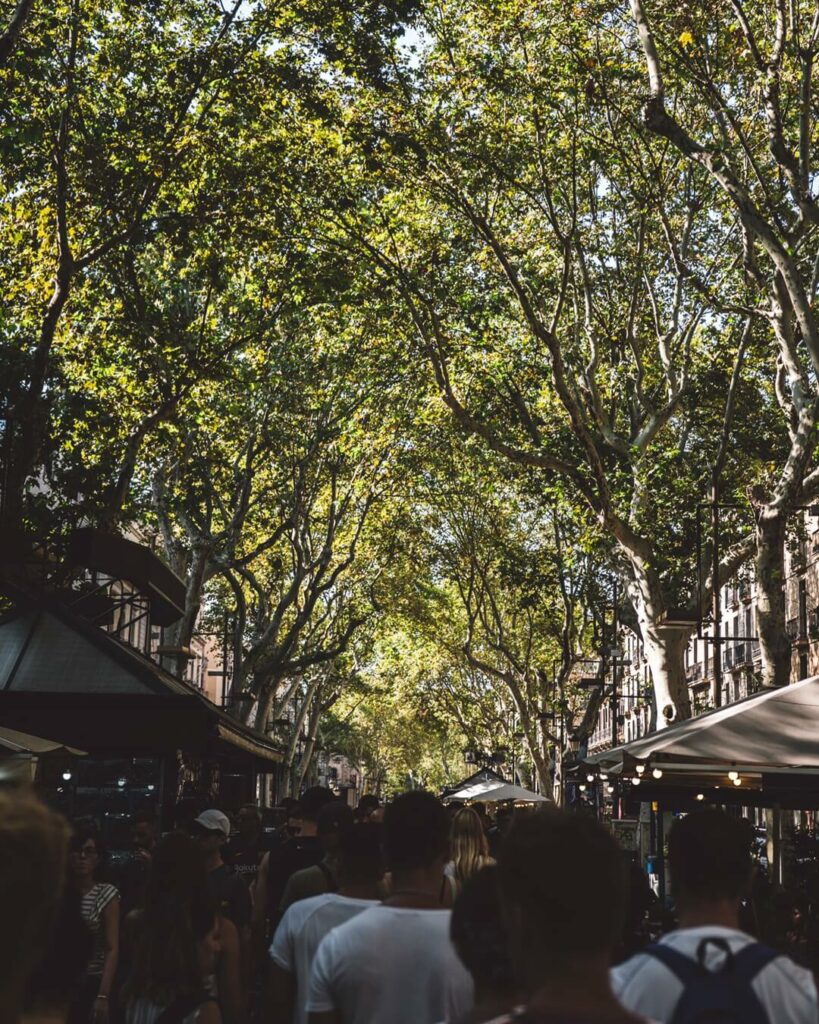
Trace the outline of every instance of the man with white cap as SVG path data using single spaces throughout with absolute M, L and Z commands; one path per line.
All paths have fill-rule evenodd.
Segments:
M 222 859 L 222 849 L 229 839 L 231 827 L 228 817 L 219 809 L 207 809 L 195 818 L 191 826 L 191 833 L 198 842 L 203 853 L 213 893 L 221 913 L 235 924 L 241 937 L 249 928 L 251 912 L 251 900 L 249 890 L 241 878 Z

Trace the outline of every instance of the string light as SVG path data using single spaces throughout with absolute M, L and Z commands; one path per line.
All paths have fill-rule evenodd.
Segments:
M 65 781 L 70 781 L 72 777 L 72 774 L 70 770 L 66 769 L 62 774 L 62 779 Z
M 580 792 L 585 792 L 586 788 L 586 784 L 582 783 L 580 783 L 578 789 L 579 787 Z
M 599 774 L 599 778 L 603 781 L 607 780 L 608 779 L 608 775 L 604 772 L 600 772 Z
M 734 785 L 737 786 L 741 786 L 742 784 L 742 780 L 738 775 L 736 778 L 732 780 Z
M 739 777 L 739 773 L 735 770 L 731 770 L 728 774 L 728 779 L 735 783 Z
M 635 766 L 635 770 L 638 776 L 642 776 L 645 771 L 645 765 L 641 764 Z
M 631 781 L 632 785 L 637 786 L 640 784 L 641 780 L 639 776 L 635 775 L 635 776 L 631 778 Z
M 652 775 L 654 779 L 658 780 L 662 778 L 663 774 L 662 770 L 656 766 L 652 771 Z
M 606 786 L 607 793 L 612 794 L 614 793 L 614 786 L 610 784 Z
M 699 801 L 703 801 L 704 799 L 704 795 L 703 793 L 700 793 L 696 794 L 696 800 Z
M 589 773 L 587 776 L 587 781 L 592 784 L 595 780 L 595 776 L 593 774 Z

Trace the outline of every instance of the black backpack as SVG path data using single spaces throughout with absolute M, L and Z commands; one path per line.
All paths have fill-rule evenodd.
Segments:
M 699 944 L 695 961 L 666 945 L 653 944 L 640 951 L 662 962 L 679 980 L 684 988 L 669 1024 L 774 1024 L 752 989 L 752 982 L 762 969 L 780 954 L 760 943 L 751 943 L 733 955 L 725 939 L 705 937 Z M 725 962 L 719 970 L 711 971 L 705 965 L 705 956 L 708 945 L 717 946 L 725 952 Z

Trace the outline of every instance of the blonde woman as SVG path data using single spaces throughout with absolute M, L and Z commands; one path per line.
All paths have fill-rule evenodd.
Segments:
M 450 839 L 451 859 L 445 870 L 453 890 L 453 896 L 457 895 L 465 882 L 483 867 L 495 863 L 489 855 L 489 847 L 480 817 L 472 808 L 465 807 L 457 812 L 452 823 Z

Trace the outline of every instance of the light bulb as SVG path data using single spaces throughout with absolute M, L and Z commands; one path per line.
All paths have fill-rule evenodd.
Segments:
M 637 775 L 641 776 L 644 774 L 645 770 L 645 765 L 639 764 L 637 764 L 635 770 L 637 774 Z
M 738 775 L 737 777 L 733 779 L 733 784 L 736 786 L 741 786 L 742 784 L 742 780 Z
M 639 776 L 635 776 L 631 778 L 631 781 L 632 785 L 637 786 L 640 784 L 641 780 Z
M 70 770 L 65 770 L 62 774 L 62 779 L 65 781 L 70 781 L 72 777 L 72 774 Z
M 599 778 L 603 781 L 607 780 L 608 776 L 606 772 L 600 772 L 599 774 Z
M 731 770 L 728 774 L 728 778 L 734 783 L 739 777 L 739 773 L 735 770 Z
M 155 785 L 151 783 L 147 785 L 147 790 L 152 793 L 155 789 Z
M 592 784 L 595 780 L 595 776 L 591 773 L 587 775 L 587 781 Z
M 614 793 L 614 787 L 613 785 L 609 785 L 606 787 L 607 793 L 612 794 Z
M 579 788 L 580 792 L 585 792 L 586 788 L 587 788 L 585 784 L 581 783 L 578 788 Z
M 699 801 L 703 801 L 704 799 L 704 794 L 699 792 L 696 796 L 696 800 Z
M 653 778 L 658 780 L 662 778 L 663 774 L 662 770 L 656 766 L 652 771 Z
M 124 788 L 126 784 L 126 780 L 124 777 L 120 777 L 117 783 L 118 787 L 123 788 Z

